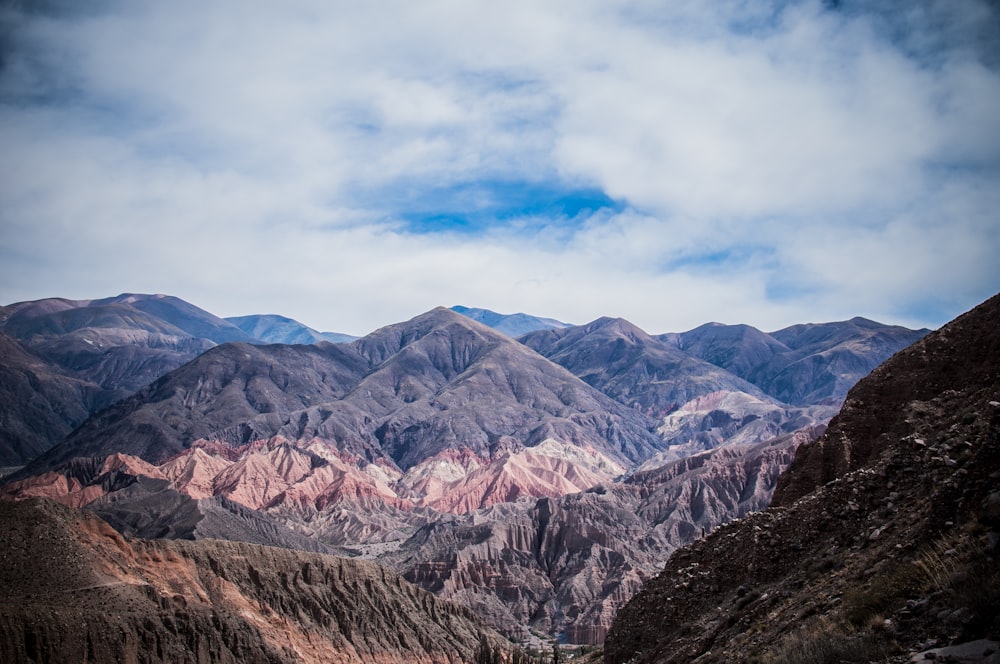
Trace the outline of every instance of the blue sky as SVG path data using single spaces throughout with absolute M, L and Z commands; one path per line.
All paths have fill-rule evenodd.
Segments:
M 766 328 L 862 316 L 912 326 L 938 326 L 1000 289 L 1000 9 L 982 0 L 901 1 L 539 2 L 171 2 L 104 0 L 100 3 L 0 1 L 0 303 L 54 296 L 86 299 L 129 291 L 171 293 L 219 314 L 281 313 L 321 329 L 360 334 L 440 305 L 461 304 L 583 323 L 603 315 L 626 317 L 652 333 L 685 330 L 711 320 Z

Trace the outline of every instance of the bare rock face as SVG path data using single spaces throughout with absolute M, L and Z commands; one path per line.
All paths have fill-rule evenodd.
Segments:
M 505 641 L 482 625 L 465 609 L 443 602 L 372 563 L 232 542 L 126 541 L 105 523 L 91 515 L 42 500 L 15 502 L 0 501 L 0 523 L 6 535 L 0 544 L 4 564 L 0 569 L 0 661 L 178 662 L 413 662 L 458 663 L 472 660 L 482 641 L 502 651 Z
M 849 393 L 844 408 L 820 440 L 800 447 L 791 469 L 782 475 L 770 509 L 723 526 L 707 537 L 673 553 L 663 572 L 621 609 L 604 645 L 606 663 L 628 662 L 837 661 L 906 662 L 915 653 L 990 637 L 1000 629 L 1000 578 L 994 561 L 1000 536 L 1000 495 L 996 490 L 1000 452 L 1000 296 L 996 296 L 888 360 Z

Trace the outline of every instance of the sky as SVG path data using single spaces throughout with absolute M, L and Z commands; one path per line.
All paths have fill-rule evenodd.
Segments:
M 318 329 L 360 335 L 444 304 L 523 312 L 581 324 L 602 316 L 622 316 L 651 333 L 687 330 L 707 321 L 750 324 L 764 330 L 861 316 L 911 327 L 937 327 L 1000 291 L 1000 2 L 981 0 L 720 0 L 380 1 L 0 0 L 0 304 L 55 296 L 86 300 L 127 292 L 172 294 L 221 316 L 277 312 Z

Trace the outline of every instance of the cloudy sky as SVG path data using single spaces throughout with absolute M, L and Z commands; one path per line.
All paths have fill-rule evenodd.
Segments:
M 602 315 L 623 316 L 651 332 L 682 331 L 711 320 L 773 328 L 861 315 L 886 322 L 936 327 L 1000 289 L 1000 6 L 985 0 L 813 1 L 741 0 L 372 1 L 0 0 L 0 303 L 56 296 L 83 299 L 133 292 L 173 294 L 218 314 L 282 313 L 324 330 L 361 334 L 441 305 L 461 304 L 583 323 Z

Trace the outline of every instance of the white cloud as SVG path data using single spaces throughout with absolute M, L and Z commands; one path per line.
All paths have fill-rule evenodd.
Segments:
M 1000 152 L 1000 76 L 986 49 L 997 13 L 979 1 L 935 4 L 932 11 L 832 12 L 819 3 L 485 3 L 443 1 L 418 3 L 127 3 L 82 15 L 25 17 L 7 8 L 4 20 L 17 29 L 0 71 L 0 256 L 0 301 L 52 296 L 97 297 L 125 290 L 171 292 L 224 315 L 279 312 L 324 329 L 360 333 L 444 303 L 537 313 L 582 323 L 603 314 L 625 316 L 655 332 L 684 329 L 711 319 L 773 327 L 858 314 L 913 324 L 937 324 L 992 293 L 1000 281 L 993 258 L 999 248 L 996 189 Z M 411 232 L 405 218 L 413 211 L 459 215 L 496 205 L 496 183 L 532 183 L 555 190 L 597 189 L 622 202 L 625 209 L 540 224 L 537 211 L 479 232 Z

